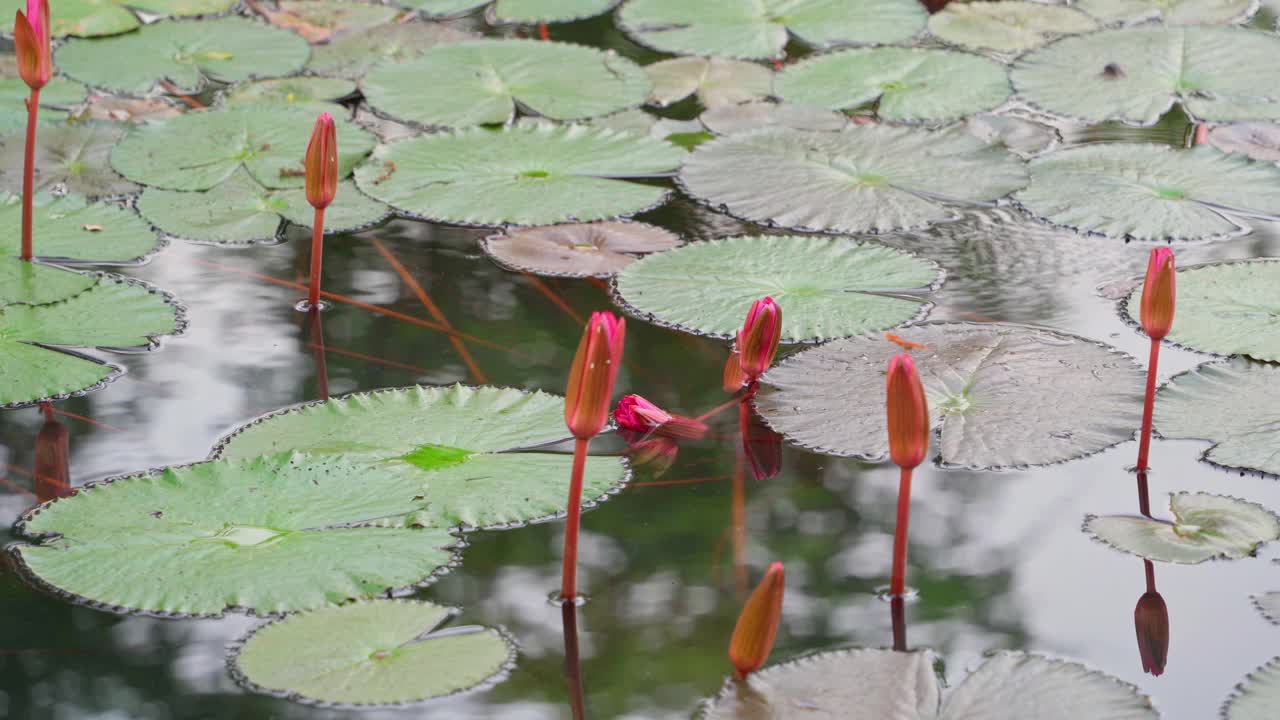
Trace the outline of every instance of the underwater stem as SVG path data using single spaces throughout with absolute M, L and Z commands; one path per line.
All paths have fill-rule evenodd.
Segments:
M 905 581 L 908 529 L 910 505 L 911 484 L 913 469 L 909 468 L 900 468 L 900 486 L 898 500 L 890 593 L 894 597 L 901 597 L 905 592 Z
M 1148 373 L 1141 430 L 1139 450 L 1136 468 L 1139 472 L 1148 470 L 1148 458 L 1152 425 L 1160 343 L 1158 339 L 1152 339 L 1148 367 Z
M 323 238 L 324 208 L 315 208 L 314 214 L 308 302 L 310 308 L 318 307 L 320 300 L 321 274 L 322 264 Z
M 576 581 L 578 545 L 584 470 L 588 447 L 590 440 L 578 437 L 575 441 L 573 464 L 567 509 L 563 556 L 561 602 L 575 604 L 577 593 Z
M 21 260 L 31 261 L 33 253 L 32 241 L 33 225 L 34 160 L 40 89 L 32 89 L 27 104 L 28 114 L 24 163 L 21 253 Z

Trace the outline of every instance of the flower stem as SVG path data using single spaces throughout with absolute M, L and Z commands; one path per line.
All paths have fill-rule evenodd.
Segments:
M 909 468 L 900 468 L 900 486 L 898 500 L 890 594 L 894 597 L 901 597 L 905 592 L 905 580 L 908 530 L 910 506 L 911 483 L 913 470 Z
M 323 239 L 324 208 L 316 208 L 314 214 L 308 303 L 311 308 L 318 307 L 320 300 Z
M 580 658 L 577 625 L 577 607 L 573 604 L 567 603 L 562 606 L 562 617 L 565 646 L 565 673 L 569 690 L 571 711 L 573 720 L 584 720 L 586 716 L 582 671 Z
M 1152 339 L 1150 353 L 1139 449 L 1136 469 L 1140 472 L 1148 469 L 1148 459 L 1152 426 L 1160 343 L 1158 339 Z
M 1152 561 L 1144 559 L 1144 565 L 1146 585 L 1147 592 L 1156 592 L 1156 585 L 1154 573 L 1154 566 Z
M 538 25 L 538 31 L 540 40 L 545 41 L 549 41 L 550 39 L 549 28 L 545 22 L 540 22 Z
M 900 652 L 907 652 L 907 646 L 904 599 L 900 596 L 895 596 L 890 599 L 891 609 L 891 618 L 893 641 L 893 650 Z
M 574 604 L 577 594 L 577 561 L 583 479 L 589 439 L 577 438 L 575 442 L 571 481 L 568 500 L 563 556 L 561 602 Z
M 34 154 L 37 128 L 40 90 L 33 89 L 27 102 L 28 114 L 24 163 L 21 260 L 31 261 L 33 254 L 32 240 L 33 228 L 34 161 Z

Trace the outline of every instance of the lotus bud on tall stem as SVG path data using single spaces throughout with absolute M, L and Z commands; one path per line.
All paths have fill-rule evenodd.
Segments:
M 1139 472 L 1147 470 L 1158 367 L 1160 343 L 1170 332 L 1174 319 L 1176 292 L 1176 276 L 1173 251 L 1168 248 L 1156 248 L 1151 253 L 1142 293 L 1140 312 L 1140 321 L 1151 342 L 1138 458 L 1136 467 Z
M 28 261 L 33 257 L 33 238 L 34 155 L 40 91 L 50 81 L 52 74 L 52 63 L 49 4 L 47 0 L 27 0 L 26 14 L 16 10 L 13 34 L 14 47 L 19 74 L 31 91 L 26 105 L 28 111 L 24 157 L 21 258 Z
M 318 308 L 320 300 L 324 223 L 324 211 L 333 201 L 336 194 L 339 169 L 336 130 L 332 116 L 326 112 L 317 118 L 304 160 L 306 199 L 314 209 L 308 303 L 308 308 Z
M 890 594 L 896 598 L 905 594 L 905 578 L 912 472 L 923 461 L 928 448 L 930 420 L 926 396 L 911 356 L 906 354 L 897 354 L 889 362 L 886 384 L 887 427 L 891 460 L 900 467 L 900 485 L 897 509 Z
M 752 593 L 745 604 L 734 628 L 729 648 L 729 656 L 739 678 L 743 678 L 761 668 L 768 659 L 774 644 L 779 626 L 783 601 L 785 580 L 783 564 L 775 561 L 769 568 L 760 584 Z
M 782 317 L 781 309 L 771 297 L 766 297 L 753 303 L 742 328 L 737 334 L 737 347 L 740 369 L 747 383 L 755 382 L 772 364 L 777 351 L 781 335 Z
M 566 425 L 575 438 L 574 456 L 568 502 L 563 558 L 561 601 L 573 603 L 577 595 L 577 556 L 583 477 L 589 441 L 603 429 L 608 421 L 611 397 L 621 359 L 625 335 L 625 322 L 611 313 L 594 312 L 588 322 L 574 358 L 566 393 L 565 412 Z

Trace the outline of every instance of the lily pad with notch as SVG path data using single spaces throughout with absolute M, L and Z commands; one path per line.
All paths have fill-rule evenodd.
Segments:
M 1275 452 L 1280 443 L 1280 366 L 1238 358 L 1223 362 L 1208 363 L 1176 376 L 1157 392 L 1154 425 L 1162 437 L 1169 439 L 1197 439 L 1214 443 L 1201 459 L 1214 465 L 1243 472 L 1258 472 L 1280 477 L 1280 455 Z
M 1157 21 L 1166 25 L 1212 25 L 1245 22 L 1258 10 L 1259 4 L 1256 0 L 1074 0 L 1074 6 L 1100 20 L 1107 23 L 1138 23 L 1150 21 Z
M 481 243 L 482 249 L 499 264 L 515 270 L 556 277 L 610 277 L 624 269 L 643 255 L 673 249 L 681 244 L 680 238 L 666 229 L 638 222 L 609 221 L 585 224 L 571 224 L 507 230 L 503 233 L 487 237 Z
M 491 8 L 489 12 L 493 21 L 502 24 L 558 23 L 575 21 L 597 16 L 612 10 L 621 0 L 397 0 L 401 4 L 414 8 L 431 17 L 457 17 L 487 6 Z
M 815 106 L 786 103 L 777 103 L 760 101 L 708 109 L 699 116 L 699 122 L 711 132 L 718 135 L 727 135 L 769 127 L 782 127 L 801 130 L 836 131 L 849 126 L 849 119 L 842 113 Z
M 1280 657 L 1276 657 L 1249 675 L 1235 689 L 1222 708 L 1222 720 L 1268 720 L 1280 713 Z
M 125 207 L 101 203 L 89 203 L 85 198 L 75 195 L 55 196 L 40 191 L 33 199 L 33 251 L 38 258 L 56 260 L 61 263 L 86 264 L 125 264 L 138 262 L 160 249 L 162 245 L 154 231 L 135 213 Z M 15 228 L 21 226 L 21 195 L 0 192 L 0 225 Z M 21 249 L 19 233 L 11 233 L 3 244 L 8 254 L 17 255 Z
M 1003 53 L 1020 53 L 1039 47 L 1060 36 L 1095 31 L 1099 25 L 1093 17 L 1075 8 L 1021 0 L 994 0 L 990 2 L 951 3 L 929 17 L 928 26 L 930 33 L 947 43 L 973 49 L 988 50 Z
M 81 196 L 96 197 L 123 195 L 139 190 L 137 184 L 122 177 L 111 168 L 108 158 L 113 148 L 121 143 L 126 131 L 118 126 L 100 123 L 81 125 L 63 125 L 42 128 L 37 135 L 34 168 L 34 184 L 36 190 L 52 191 L 55 187 Z M 21 132 L 0 137 L 0 189 L 15 193 L 23 192 L 23 176 L 25 140 Z
M 231 650 L 228 664 L 237 682 L 251 691 L 284 697 L 295 702 L 367 709 L 379 706 L 398 706 L 459 693 L 492 683 L 513 665 L 516 652 L 513 642 L 499 630 L 474 626 L 440 630 L 457 611 L 426 602 L 402 600 L 372 600 L 288 615 L 255 629 Z
M 937 131 L 879 125 L 852 125 L 838 132 L 804 131 L 778 128 L 717 139 L 700 145 L 686 161 L 678 178 L 686 191 L 696 199 L 744 220 L 813 232 L 886 232 L 919 228 L 958 217 L 952 206 L 986 205 L 1027 185 L 1026 165 L 1014 155 L 968 134 L 963 128 Z
M 30 94 L 30 89 L 19 75 L 15 55 L 3 53 L 0 57 L 0 135 L 25 129 L 28 115 L 26 102 Z M 68 116 L 67 110 L 83 103 L 86 99 L 87 89 L 81 84 L 56 74 L 41 90 L 39 120 L 42 125 L 55 123 L 65 120 Z
M 910 326 L 894 331 L 901 339 L 924 347 L 913 352 L 926 393 L 936 434 L 931 445 L 941 465 L 985 470 L 1028 467 L 1078 459 L 1131 439 L 1140 423 L 1145 373 L 1132 358 L 1102 343 L 1038 327 L 998 323 L 937 322 Z M 882 390 L 884 373 L 892 356 L 903 351 L 898 345 L 876 336 L 841 339 L 786 358 L 765 374 L 755 407 L 773 429 L 798 445 L 821 453 L 877 461 L 887 458 L 889 448 Z
M 234 7 L 238 0 L 60 0 L 51 16 L 51 35 L 56 36 L 70 35 L 84 37 L 93 37 L 122 34 L 139 28 L 145 24 L 138 14 L 151 19 L 169 17 L 183 17 L 209 15 L 226 12 Z M 11 2 L 14 7 L 21 7 L 18 2 Z
M 642 259 L 623 270 L 615 280 L 614 300 L 630 314 L 650 322 L 696 334 L 730 339 L 739 328 L 752 302 L 770 295 L 784 308 L 781 342 L 813 342 L 883 330 L 923 318 L 932 306 L 923 296 L 941 284 L 942 272 L 932 261 L 875 243 L 836 238 L 789 236 L 747 236 L 700 242 Z
M 355 95 L 359 91 L 355 82 L 347 79 L 303 76 L 299 77 L 264 80 L 236 85 L 224 96 L 223 103 L 226 107 L 263 106 L 303 106 L 314 108 L 315 112 L 330 111 L 336 113 L 342 109 L 331 106 L 339 100 Z
M 1179 492 L 1170 494 L 1170 508 L 1174 518 L 1172 522 L 1137 516 L 1086 516 L 1083 529 L 1097 540 L 1114 548 L 1153 561 L 1184 564 L 1195 564 L 1214 559 L 1238 559 L 1252 556 L 1260 545 L 1280 538 L 1280 517 L 1258 504 L 1231 497 L 1204 493 Z
M 645 66 L 644 70 L 653 86 L 649 101 L 659 106 L 666 106 L 695 95 L 703 108 L 730 106 L 770 97 L 773 89 L 774 75 L 773 70 L 756 63 L 725 58 L 681 57 L 661 61 Z
M 476 39 L 477 35 L 448 24 L 424 22 L 407 22 L 379 26 L 363 31 L 338 35 L 326 43 L 313 48 L 307 69 L 318 74 L 356 79 L 376 65 L 404 62 L 418 57 L 431 48 L 440 45 Z

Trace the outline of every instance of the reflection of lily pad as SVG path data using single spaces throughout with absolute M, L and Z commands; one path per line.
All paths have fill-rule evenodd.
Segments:
M 767 127 L 781 127 L 803 130 L 833 131 L 842 129 L 848 125 L 848 118 L 841 113 L 816 106 L 792 104 L 788 103 L 754 102 L 737 105 L 716 107 L 706 111 L 698 118 L 702 125 L 715 134 L 726 135 Z
M 1273 624 L 1280 624 L 1280 592 L 1269 592 L 1254 597 L 1253 599 L 1255 606 L 1266 619 Z
M 662 61 L 645 66 L 645 71 L 653 86 L 650 101 L 661 106 L 670 105 L 694 94 L 704 108 L 734 105 L 767 97 L 772 94 L 773 72 L 765 66 L 751 62 L 722 58 L 682 57 Z
M 1075 0 L 1074 6 L 1107 23 L 1116 22 L 1130 23 L 1157 20 L 1169 25 L 1222 24 L 1244 21 L 1258 9 L 1257 0 Z
M 417 57 L 436 45 L 459 42 L 476 38 L 473 34 L 449 25 L 438 23 L 410 22 L 378 26 L 368 30 L 335 36 L 330 42 L 313 47 L 308 69 L 317 73 L 357 79 L 377 64 L 404 62 Z
M 931 306 L 917 295 L 939 284 L 942 272 L 930 261 L 874 243 L 862 243 L 844 239 L 763 236 L 733 238 L 696 243 L 635 262 L 616 278 L 616 297 L 629 312 L 644 319 L 691 332 L 728 338 L 737 331 L 753 301 L 771 295 L 783 309 L 782 342 L 814 341 L 880 331 L 922 317 Z
M 157 235 L 132 211 L 115 205 L 91 204 L 81 197 L 74 195 L 56 197 L 39 192 L 33 202 L 33 249 L 37 257 L 87 263 L 125 263 L 139 260 L 159 248 Z M 21 195 L 0 193 L 0 225 L 17 229 L 21 223 Z M 11 255 L 18 255 L 20 248 L 20 235 L 13 231 L 2 241 Z
M 353 81 L 333 78 L 313 77 L 296 77 L 259 81 L 237 85 L 225 96 L 224 103 L 227 107 L 248 106 L 266 106 L 323 105 L 354 94 L 358 89 Z M 317 107 L 317 112 L 323 111 Z
M 686 161 L 680 175 L 682 184 L 693 197 L 745 220 L 804 230 L 844 232 L 883 232 L 921 227 L 956 217 L 949 205 L 994 201 L 1027 184 L 1027 171 L 1021 160 L 1000 148 L 992 147 L 961 129 L 939 132 L 879 125 L 859 125 L 837 132 L 773 129 L 722 138 L 702 144 Z
M 73 39 L 56 51 L 56 64 L 68 75 L 89 85 L 127 94 L 147 94 L 160 79 L 167 79 L 184 91 L 197 91 L 206 77 L 223 82 L 235 82 L 257 77 L 287 75 L 301 69 L 310 55 L 307 43 L 295 34 L 241 17 L 229 17 L 206 21 L 166 22 L 148 25 L 133 33 L 104 39 Z
M 1170 439 L 1199 439 L 1215 443 L 1203 456 L 1204 460 L 1226 468 L 1280 475 L 1280 455 L 1275 451 L 1280 445 L 1280 366 L 1235 359 L 1228 362 L 1206 364 L 1177 376 L 1158 391 L 1154 423 L 1161 436 Z
M 108 159 L 113 148 L 120 144 L 126 132 L 122 128 L 101 124 L 42 127 L 37 135 L 34 170 L 35 186 L 37 190 L 51 190 L 56 186 L 63 186 L 67 192 L 90 197 L 121 195 L 137 191 L 138 185 L 121 177 L 112 169 Z M 25 140 L 21 132 L 0 137 L 0 188 L 17 193 L 23 190 L 22 174 Z
M 1223 720 L 1272 720 L 1280 711 L 1280 656 L 1253 672 L 1238 686 L 1223 708 L 1222 714 Z
M 1248 230 L 1242 218 L 1252 214 L 1280 214 L 1280 168 L 1270 164 L 1255 164 L 1240 156 L 1229 156 L 1204 145 L 1187 151 L 1159 145 L 1110 143 L 1073 148 L 1048 154 L 1031 161 L 1031 184 L 1014 197 L 1026 210 L 1055 224 L 1114 237 L 1127 237 L 1143 240 L 1190 240 L 1237 234 Z
M 1144 517 L 1122 516 L 1088 516 L 1084 524 L 1084 530 L 1099 540 L 1117 549 L 1153 561 L 1194 564 L 1213 559 L 1239 559 L 1252 555 L 1260 545 L 1280 538 L 1280 517 L 1260 505 L 1235 498 L 1204 493 L 1183 493 L 1170 494 L 1170 508 L 1175 521 L 1165 522 Z
M 1018 467 L 1061 462 L 1089 455 L 1130 439 L 1140 423 L 1145 374 L 1132 359 L 1100 343 L 1040 328 L 1008 324 L 928 323 L 894 331 L 904 340 L 925 346 L 914 353 L 938 435 L 931 444 L 942 464 L 983 469 Z M 879 460 L 887 456 L 888 446 L 882 379 L 890 358 L 903 348 L 878 336 L 840 340 L 788 357 L 767 373 L 755 406 L 772 428 L 799 445 L 827 454 Z
M 923 5 L 915 0 L 697 0 L 628 0 L 619 11 L 618 24 L 636 41 L 663 52 L 692 55 L 716 55 L 748 59 L 780 57 L 790 35 L 811 46 L 820 47 L 861 43 L 889 44 L 907 40 L 924 28 L 927 16 Z
M 673 249 L 681 243 L 679 237 L 665 229 L 643 223 L 610 221 L 597 223 L 561 225 L 512 230 L 485 238 L 481 245 L 484 251 L 505 267 L 544 275 L 570 277 L 608 277 L 619 272 L 644 254 Z
M 668 192 L 659 186 L 628 182 L 620 178 L 670 173 L 678 166 L 685 152 L 667 143 L 624 133 L 578 126 L 562 127 L 539 125 L 492 131 L 480 129 L 432 134 L 377 147 L 371 159 L 356 171 L 357 184 L 367 194 L 405 212 L 431 220 L 470 225 L 540 225 L 603 219 L 637 213 L 663 202 Z
M 1020 0 L 996 0 L 991 2 L 963 3 L 950 3 L 940 11 L 930 16 L 928 26 L 931 33 L 945 42 L 965 47 L 1011 53 L 1023 52 L 1040 46 L 1057 36 L 1094 31 L 1099 26 L 1093 18 L 1076 9 Z
M 71 35 L 88 37 L 119 34 L 138 28 L 143 24 L 133 11 L 138 11 L 150 17 L 195 16 L 225 12 L 236 4 L 236 0 L 58 0 L 51 16 L 51 31 L 54 36 Z
M 361 86 L 372 107 L 395 118 L 424 125 L 456 127 L 509 122 L 518 108 L 549 118 L 560 120 L 583 119 L 612 113 L 644 102 L 650 86 L 642 68 L 618 55 L 583 46 L 532 40 L 490 39 L 438 46 L 407 62 L 379 66 L 367 74 Z
M 848 50 L 814 56 L 787 67 L 776 79 L 776 95 L 786 102 L 814 105 L 835 110 L 856 108 L 875 102 L 878 117 L 887 121 L 946 121 L 993 109 L 1008 99 L 1011 93 L 1007 72 L 1003 65 L 993 60 L 973 54 L 951 50 L 886 47 Z
M 567 22 L 596 16 L 605 13 L 617 4 L 620 0 L 496 0 L 492 5 L 492 17 L 498 23 L 509 23 Z M 456 17 L 490 4 L 491 0 L 398 0 L 401 4 L 418 9 L 426 15 L 436 17 Z
M 258 182 L 270 188 L 303 187 L 305 174 L 302 163 L 316 115 L 304 108 L 251 108 L 183 114 L 165 122 L 140 128 L 118 145 L 111 155 L 111 164 L 123 175 L 146 185 L 175 190 L 207 190 L 226 180 L 243 166 Z M 349 121 L 337 118 L 339 177 L 344 176 L 369 153 L 375 143 L 374 136 Z
M 488 628 L 473 627 L 436 633 L 452 614 L 450 610 L 430 603 L 398 600 L 374 600 L 290 615 L 255 629 L 231 655 L 230 666 L 234 676 L 251 690 L 284 696 L 295 701 L 353 706 L 398 705 L 452 694 L 480 686 L 509 667 L 516 651 L 505 635 Z

